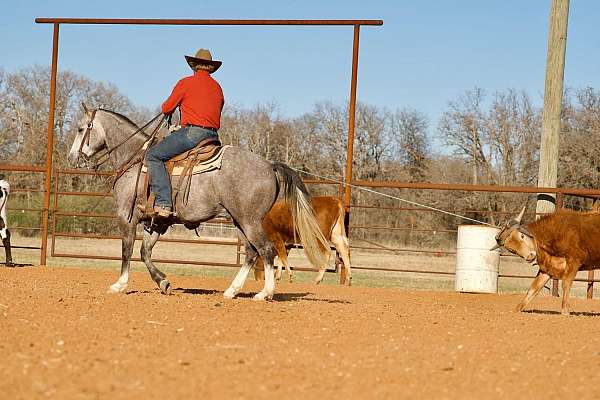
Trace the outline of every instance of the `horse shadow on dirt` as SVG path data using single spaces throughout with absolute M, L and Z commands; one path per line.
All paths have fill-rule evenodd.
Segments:
M 525 310 L 522 312 L 532 314 L 551 315 L 555 315 L 562 316 L 562 315 L 559 311 L 551 310 Z M 594 317 L 600 317 L 600 313 L 598 312 L 579 312 L 575 311 L 574 313 L 573 311 L 569 313 L 572 316 Z
M 292 302 L 301 301 L 320 302 L 332 304 L 351 304 L 353 302 L 346 300 L 311 298 L 306 297 L 314 294 L 309 292 L 289 292 L 285 293 L 275 293 L 272 302 Z M 193 288 L 188 288 L 179 287 L 172 289 L 172 293 L 178 293 L 192 295 L 204 295 L 206 296 L 218 294 L 222 294 L 222 291 L 213 289 Z M 133 290 L 125 292 L 126 295 L 130 295 L 149 294 L 159 292 L 158 288 L 150 290 Z M 253 298 L 255 293 L 251 292 L 245 292 L 237 294 L 236 298 L 251 299 Z
M 184 294 L 201 295 L 212 295 L 220 292 L 217 290 L 212 289 L 192 288 L 185 288 L 179 287 L 174 289 L 173 288 L 173 292 L 176 292 Z
M 351 301 L 342 300 L 328 299 L 308 298 L 306 297 L 313 294 L 309 292 L 289 292 L 285 293 L 275 293 L 272 301 L 277 302 L 311 301 L 330 303 L 347 304 L 351 304 Z M 222 291 L 212 289 L 184 288 L 181 287 L 173 289 L 173 292 L 196 295 L 212 295 L 222 293 Z M 247 299 L 252 299 L 255 293 L 251 292 L 243 292 L 236 295 L 236 298 Z
M 327 299 L 311 298 L 306 297 L 314 294 L 309 292 L 289 292 L 285 293 L 274 293 L 272 302 L 285 302 L 304 301 L 308 301 L 330 303 L 351 304 L 351 302 L 344 300 Z M 243 298 L 253 298 L 254 293 L 241 293 L 236 296 L 238 297 Z
M 172 289 L 172 292 L 187 294 L 198 295 L 210 295 L 215 294 L 220 292 L 217 290 L 208 289 L 188 288 L 183 288 L 179 287 L 179 288 Z M 148 290 L 129 290 L 124 293 L 126 295 L 153 294 L 160 293 L 160 289 L 155 288 Z

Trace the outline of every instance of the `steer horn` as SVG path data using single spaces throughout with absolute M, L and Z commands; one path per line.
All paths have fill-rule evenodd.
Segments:
M 527 206 L 527 202 L 526 202 L 518 216 L 516 217 L 515 221 L 519 224 L 520 224 L 523 216 L 525 212 Z
M 496 244 L 496 245 L 492 247 L 489 251 L 493 251 L 498 249 L 502 247 L 500 244 Z

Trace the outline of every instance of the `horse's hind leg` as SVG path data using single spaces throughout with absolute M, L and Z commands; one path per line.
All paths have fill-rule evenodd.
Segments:
M 291 271 L 287 262 L 287 256 L 286 258 L 287 253 L 284 240 L 278 235 L 273 238 L 271 238 L 276 250 L 276 253 L 282 263 L 282 265 L 277 266 L 277 271 L 275 275 L 276 282 L 280 280 L 282 275 L 282 268 L 285 267 L 288 273 L 288 277 L 291 283 L 292 278 Z
M 274 267 L 273 267 L 275 255 L 275 248 L 264 232 L 257 230 L 255 235 L 249 236 L 249 239 L 258 252 L 262 259 L 264 264 L 264 273 L 265 275 L 264 286 L 262 290 L 254 296 L 254 300 L 259 300 L 272 299 L 273 297 L 275 286 Z M 285 257 L 281 262 L 287 261 Z
M 171 283 L 166 279 L 166 275 L 155 266 L 151 260 L 152 250 L 154 246 L 160 237 L 160 233 L 154 231 L 151 233 L 144 231 L 143 241 L 141 248 L 141 258 L 145 264 L 150 274 L 152 279 L 158 286 L 161 291 L 161 293 L 169 295 L 171 292 Z
M 337 251 L 340 255 L 343 261 L 344 265 L 340 272 L 340 284 L 344 285 L 351 285 L 352 278 L 351 273 L 351 267 L 349 251 L 349 244 L 348 239 L 346 235 L 343 223 L 343 216 L 340 216 L 332 231 L 331 237 L 331 241 L 334 245 Z
M 228 289 L 224 293 L 224 297 L 229 298 L 233 298 L 241 289 L 245 281 L 249 271 L 254 264 L 256 257 L 261 256 L 264 264 L 265 284 L 263 290 L 254 296 L 255 300 L 271 299 L 273 295 L 275 286 L 273 263 L 275 255 L 275 249 L 265 233 L 261 228 L 253 227 L 242 230 L 243 234 L 241 236 L 245 242 L 246 258 L 244 263 Z
M 273 297 L 275 285 L 274 272 L 273 264 L 274 256 L 275 251 L 271 243 L 268 240 L 263 247 L 259 248 L 259 253 L 264 261 L 265 284 L 262 290 L 254 296 L 254 300 L 259 300 L 272 299 Z
M 241 238 L 245 245 L 245 259 L 244 263 L 236 275 L 230 286 L 226 289 L 224 293 L 224 297 L 231 299 L 235 297 L 239 292 L 243 286 L 248 274 L 250 269 L 257 263 L 258 253 L 252 246 L 248 241 L 243 234 L 240 234 L 240 238 Z
M 122 237 L 122 263 L 120 277 L 114 284 L 109 287 L 108 293 L 119 293 L 125 291 L 128 285 L 129 272 L 130 266 L 130 260 L 132 255 L 135 238 L 136 228 L 136 224 L 129 224 L 123 221 L 119 221 L 119 226 Z

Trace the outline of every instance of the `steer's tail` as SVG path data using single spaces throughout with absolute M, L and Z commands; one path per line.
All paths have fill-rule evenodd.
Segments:
M 293 225 L 295 227 L 306 254 L 312 265 L 319 268 L 325 265 L 328 261 L 329 252 L 327 250 L 329 246 L 327 241 L 320 229 L 312 207 L 310 195 L 306 187 L 296 172 L 283 163 L 273 163 L 274 168 L 278 175 L 279 181 L 282 187 L 286 203 L 291 212 Z

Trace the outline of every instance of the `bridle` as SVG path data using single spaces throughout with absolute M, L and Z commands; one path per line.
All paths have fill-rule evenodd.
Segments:
M 131 155 L 116 171 L 113 179 L 112 187 L 114 187 L 119 179 L 133 166 L 139 162 L 139 168 L 137 169 L 134 195 L 128 216 L 128 222 L 133 216 L 134 208 L 137 196 L 139 182 L 143 164 L 137 160 L 140 155 L 140 150 L 144 150 L 141 154 L 141 159 L 144 159 L 148 149 L 156 137 L 160 127 L 165 120 L 166 116 L 161 112 L 141 127 L 136 130 L 116 146 L 109 148 L 106 142 L 103 147 L 107 150 L 96 160 L 92 167 L 95 171 L 109 159 L 111 154 L 126 143 L 136 135 L 140 133 L 145 136 L 147 140 L 143 142 L 140 146 L 132 151 Z M 102 148 L 89 156 L 85 155 L 82 150 L 84 142 L 87 142 L 88 147 L 95 116 L 98 109 L 93 110 L 80 145 L 78 156 L 83 156 L 84 160 L 89 161 L 89 159 L 97 154 Z M 153 130 L 151 134 L 147 135 L 143 130 L 155 121 L 162 116 L 162 118 Z
M 88 147 L 90 140 L 91 132 L 93 128 L 93 124 L 97 109 L 93 109 L 90 120 L 87 124 L 85 132 L 81 140 L 78 151 L 78 156 L 88 162 L 90 158 L 94 156 L 97 152 L 89 156 L 84 153 L 83 150 L 84 142 Z M 95 167 L 94 165 L 94 169 L 98 169 Z
M 158 114 L 141 127 L 136 130 L 121 142 L 111 148 L 106 144 L 88 157 L 83 151 L 84 142 L 88 147 L 90 140 L 92 130 L 93 130 L 96 113 L 99 109 L 93 109 L 89 122 L 88 122 L 78 150 L 78 156 L 89 163 L 91 158 L 98 154 L 103 148 L 106 149 L 89 168 L 97 170 L 105 163 L 109 160 L 111 154 L 139 133 L 146 136 L 147 140 L 133 152 L 132 156 L 116 171 L 119 176 L 132 166 L 131 161 L 134 159 L 137 152 L 153 141 L 165 117 L 160 122 L 153 131 L 151 135 L 148 135 L 142 131 L 160 117 L 162 113 Z

